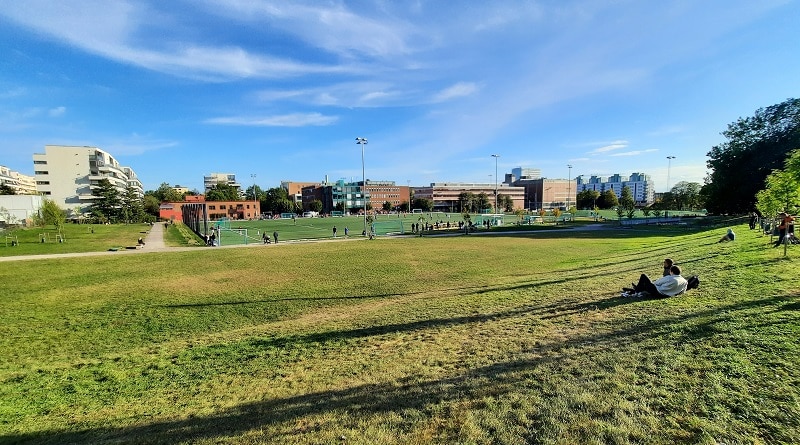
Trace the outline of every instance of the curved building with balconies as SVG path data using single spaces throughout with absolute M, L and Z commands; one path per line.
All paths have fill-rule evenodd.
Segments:
M 80 213 L 87 213 L 96 198 L 92 192 L 102 179 L 107 179 L 123 197 L 130 186 L 139 197 L 144 195 L 143 187 L 132 168 L 123 166 L 109 153 L 96 147 L 78 146 L 46 145 L 44 153 L 33 153 L 34 173 L 38 192 L 61 207 Z

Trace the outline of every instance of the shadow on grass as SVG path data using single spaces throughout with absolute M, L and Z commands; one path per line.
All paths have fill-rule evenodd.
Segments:
M 461 400 L 477 400 L 487 397 L 500 397 L 518 390 L 520 384 L 538 386 L 537 372 L 548 372 L 540 367 L 614 348 L 621 348 L 655 338 L 678 335 L 686 342 L 713 335 L 715 323 L 736 319 L 753 329 L 759 321 L 746 316 L 748 310 L 771 307 L 777 310 L 796 310 L 799 303 L 786 301 L 798 295 L 772 297 L 708 309 L 694 313 L 650 319 L 645 325 L 637 324 L 599 333 L 582 333 L 563 341 L 546 342 L 532 350 L 519 353 L 520 358 L 502 361 L 471 369 L 460 374 L 442 379 L 428 380 L 413 376 L 390 382 L 354 386 L 350 388 L 324 391 L 244 404 L 211 415 L 164 421 L 126 427 L 102 427 L 80 431 L 46 431 L 32 434 L 6 435 L 0 441 L 15 443 L 169 443 L 205 440 L 219 440 L 260 428 L 292 423 L 304 417 L 335 413 L 355 419 L 390 413 L 401 415 L 406 409 L 428 412 L 438 404 Z M 327 341 L 332 339 L 371 336 L 394 332 L 404 332 L 462 323 L 470 323 L 523 314 L 532 315 L 556 311 L 561 314 L 578 313 L 582 311 L 612 308 L 633 301 L 619 298 L 605 298 L 597 301 L 564 305 L 531 306 L 500 313 L 386 325 L 371 328 L 329 332 L 292 338 L 291 341 Z M 291 434 L 315 433 L 298 427 Z M 786 432 L 770 431 L 780 437 Z M 774 428 L 764 423 L 761 428 Z

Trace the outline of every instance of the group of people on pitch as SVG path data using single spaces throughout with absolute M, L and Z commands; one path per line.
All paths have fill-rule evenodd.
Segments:
M 638 283 L 633 283 L 631 288 L 626 287 L 622 289 L 622 297 L 663 298 L 673 297 L 684 293 L 689 289 L 697 288 L 699 285 L 699 277 L 693 276 L 687 280 L 681 274 L 681 269 L 671 258 L 666 258 L 663 263 L 663 276 L 653 282 L 646 274 L 641 274 Z

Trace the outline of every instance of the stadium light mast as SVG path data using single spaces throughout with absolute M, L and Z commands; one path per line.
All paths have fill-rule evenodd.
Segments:
M 364 147 L 368 142 L 367 138 L 357 137 L 355 142 L 361 146 L 362 164 L 362 193 L 364 216 L 364 234 L 367 235 L 367 213 L 366 190 L 365 170 L 364 153 Z
M 497 176 L 498 170 L 497 166 L 498 164 L 498 158 L 501 156 L 498 154 L 492 154 L 491 156 L 495 158 L 495 194 L 495 213 L 499 213 L 498 210 L 498 185 L 497 187 L 498 180 Z
M 566 212 L 569 212 L 569 204 L 571 196 L 571 182 L 572 184 L 571 173 L 572 166 L 573 165 L 569 164 L 567 165 L 568 169 L 568 191 L 566 203 Z
M 667 190 L 665 191 L 669 192 L 670 190 L 669 186 L 670 184 L 670 174 L 671 164 L 671 160 L 677 158 L 674 156 L 667 156 L 668 161 L 667 180 Z
M 250 175 L 253 181 L 253 183 L 254 207 L 253 211 L 254 219 L 257 219 L 256 215 L 257 205 L 257 204 L 256 181 L 255 183 L 256 173 L 255 175 L 254 173 Z

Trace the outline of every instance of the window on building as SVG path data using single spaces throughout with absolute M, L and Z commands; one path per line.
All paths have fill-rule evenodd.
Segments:
M 209 210 L 216 210 L 216 206 L 214 205 L 210 205 L 209 208 Z
M 47 161 L 43 160 L 34 160 L 34 164 L 39 165 L 46 165 L 47 163 Z
M 224 210 L 226 209 L 226 205 L 221 205 L 219 206 L 220 210 Z
M 36 184 L 39 185 L 49 185 L 50 183 L 50 181 L 36 181 Z
M 40 175 L 46 175 L 50 173 L 47 171 L 36 171 L 33 173 Z

